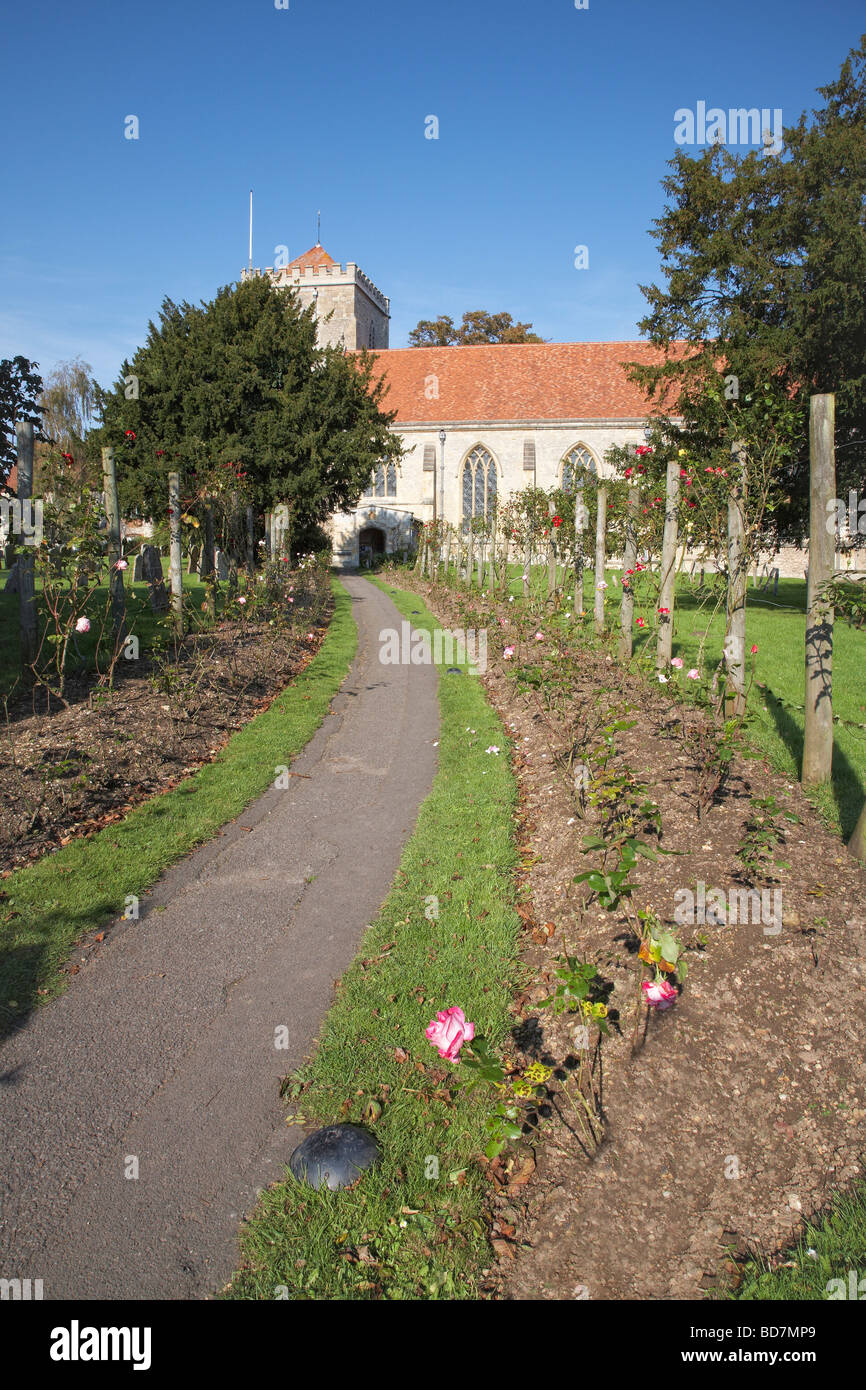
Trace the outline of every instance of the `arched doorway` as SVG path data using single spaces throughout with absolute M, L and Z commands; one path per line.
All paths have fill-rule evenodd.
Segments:
M 359 563 L 361 568 L 370 568 L 385 555 L 385 532 L 377 526 L 366 526 L 359 532 Z

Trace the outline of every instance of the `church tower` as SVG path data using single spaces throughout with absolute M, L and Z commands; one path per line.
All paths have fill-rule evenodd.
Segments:
M 283 267 L 268 267 L 265 271 L 277 288 L 293 288 L 298 294 L 302 307 L 314 306 L 317 322 L 318 345 L 344 346 L 348 350 L 367 348 L 376 350 L 387 349 L 389 345 L 390 302 L 354 262 L 342 267 L 318 244 Z M 260 269 L 242 271 L 242 280 L 262 274 Z

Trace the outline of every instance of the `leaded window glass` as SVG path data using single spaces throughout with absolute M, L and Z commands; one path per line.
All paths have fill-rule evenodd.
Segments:
M 464 462 L 462 491 L 463 505 L 463 526 L 465 531 L 471 519 L 475 517 L 483 517 L 490 518 L 495 507 L 497 491 L 497 478 L 495 462 L 489 452 L 482 446 L 476 446 Z
M 586 447 L 578 445 L 573 448 L 565 457 L 562 462 L 562 481 L 561 485 L 564 491 L 571 491 L 582 486 L 584 479 L 582 475 L 586 473 L 596 474 L 596 462 L 594 457 Z

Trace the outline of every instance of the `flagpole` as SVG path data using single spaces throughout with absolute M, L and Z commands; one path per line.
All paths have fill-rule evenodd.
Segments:
M 250 189 L 249 233 L 249 271 L 252 272 L 253 260 L 253 191 Z

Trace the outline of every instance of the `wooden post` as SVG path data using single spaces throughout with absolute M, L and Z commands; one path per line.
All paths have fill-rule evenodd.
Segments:
M 584 542 L 584 535 L 588 516 L 582 488 L 578 488 L 575 497 L 575 542 L 574 565 L 574 613 L 576 618 L 581 619 L 584 609 L 583 579 L 585 557 Z
M 674 458 L 667 465 L 665 518 L 660 573 L 659 609 L 667 609 L 667 614 L 659 614 L 656 661 L 657 669 L 662 672 L 669 664 L 671 657 L 676 573 L 676 556 L 678 536 L 677 513 L 680 469 L 678 459 Z
M 182 561 L 181 534 L 180 477 L 179 472 L 168 473 L 170 534 L 169 561 L 169 572 L 171 596 L 171 606 L 174 616 L 175 627 L 178 635 L 183 635 Z
M 634 573 L 628 574 L 635 569 L 637 550 L 637 537 L 636 514 L 639 501 L 639 493 L 637 487 L 629 487 L 627 497 L 627 509 L 625 523 L 625 542 L 623 556 L 623 583 L 620 616 L 619 656 L 621 660 L 630 660 L 633 651 Z
M 119 501 L 117 491 L 114 452 L 112 447 L 104 447 L 102 451 L 103 484 L 107 525 L 109 581 L 114 638 L 116 651 L 125 643 L 126 635 L 125 610 L 125 592 L 122 572 L 117 566 L 121 556 Z
M 746 486 L 744 444 L 740 440 L 731 447 L 733 476 L 728 501 L 728 531 L 727 548 L 728 582 L 724 655 L 727 681 L 725 697 L 725 718 L 739 717 L 745 712 L 746 700 L 745 657 L 745 621 L 747 596 L 748 562 L 745 541 L 745 520 Z
M 215 618 L 216 609 L 214 561 L 214 527 L 213 512 L 210 505 L 206 504 L 203 510 L 202 531 L 202 553 L 200 571 L 200 577 L 205 580 L 206 591 L 205 609 L 211 619 Z
M 22 664 L 29 669 L 36 660 L 38 652 L 38 630 L 35 591 L 34 560 L 33 548 L 25 543 L 17 552 L 17 570 L 20 611 L 20 639 Z M 17 457 L 17 495 L 22 509 L 22 524 L 25 504 L 32 503 L 33 473 L 34 427 L 31 421 L 19 422 L 15 424 Z
M 551 600 L 556 594 L 558 567 L 553 524 L 552 519 L 555 514 L 555 505 L 553 499 L 550 499 L 548 505 L 548 557 L 547 596 Z
M 815 785 L 830 782 L 833 748 L 832 667 L 834 608 L 825 595 L 826 585 L 833 579 L 835 559 L 834 503 L 836 490 L 834 436 L 835 422 L 835 394 L 814 394 L 810 401 L 810 528 L 805 655 L 805 729 L 801 780 L 803 784 Z
M 866 864 L 866 804 L 865 802 L 854 831 L 848 843 L 848 847 L 853 856 Z
M 469 522 L 468 541 L 467 572 L 467 587 L 471 590 L 473 582 L 474 566 L 474 532 L 471 518 Z
M 252 504 L 246 506 L 246 573 L 250 584 L 254 584 L 255 576 L 255 535 L 254 512 Z
M 605 484 L 600 484 L 597 489 L 597 510 L 595 564 L 595 585 L 594 618 L 595 632 L 600 635 L 605 631 L 605 590 L 599 586 L 605 581 L 607 493 Z
M 524 551 L 524 563 L 522 581 L 524 599 L 528 598 L 530 590 L 532 555 L 532 548 L 531 531 L 527 536 Z M 530 528 L 532 524 L 530 520 Z

